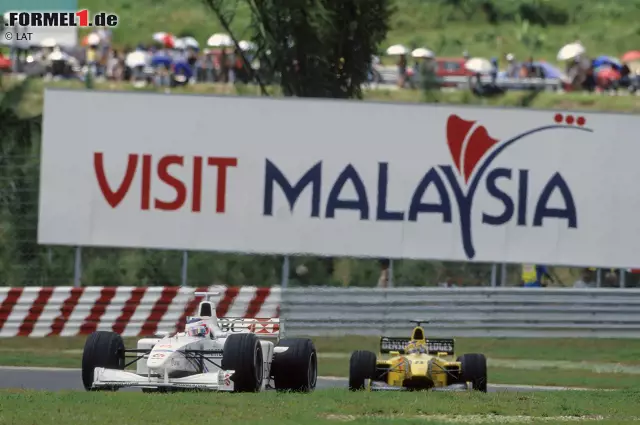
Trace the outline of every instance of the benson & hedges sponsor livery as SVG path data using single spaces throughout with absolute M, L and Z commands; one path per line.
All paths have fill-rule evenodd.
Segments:
M 634 116 L 469 107 L 401 105 L 313 100 L 287 100 L 46 90 L 39 227 L 39 243 L 51 244 L 209 250 L 254 253 L 406 258 L 541 263 L 619 267 L 635 267 L 640 260 L 630 253 L 634 234 L 640 234 L 640 221 L 632 211 L 640 210 L 640 195 L 627 188 L 640 178 L 640 170 L 635 164 L 640 148 L 620 135 L 633 132 L 639 120 Z M 119 124 L 112 131 L 83 137 L 104 116 Z

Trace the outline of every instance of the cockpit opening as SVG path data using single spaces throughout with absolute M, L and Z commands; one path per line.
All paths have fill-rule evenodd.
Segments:
M 413 332 L 412 339 L 415 340 L 424 340 L 425 338 L 424 333 L 421 327 L 416 327 Z
M 204 301 L 200 303 L 199 310 L 199 316 L 202 317 L 213 317 L 213 308 L 211 303 L 207 301 Z

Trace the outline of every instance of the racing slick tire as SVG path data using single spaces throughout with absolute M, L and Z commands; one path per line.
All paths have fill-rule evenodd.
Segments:
M 223 370 L 234 370 L 235 372 L 231 378 L 234 383 L 234 392 L 258 392 L 262 389 L 264 367 L 262 347 L 258 338 L 255 334 L 251 333 L 231 335 L 226 339 L 223 350 L 223 355 L 221 365 Z
M 316 349 L 313 343 L 310 339 L 300 338 L 281 339 L 276 347 L 287 347 L 286 351 L 274 355 L 271 371 L 271 375 L 273 376 L 276 390 L 280 391 L 303 392 L 311 392 L 316 388 L 317 380 L 317 354 Z
M 82 379 L 84 388 L 88 391 L 95 391 L 100 389 L 92 388 L 94 376 L 94 368 L 101 367 L 112 369 L 124 370 L 125 362 L 125 348 L 123 338 L 119 334 L 108 331 L 95 331 L 87 339 L 83 350 L 82 365 Z
M 365 383 L 366 379 L 373 379 L 376 371 L 377 358 L 374 352 L 359 350 L 353 352 L 350 359 L 349 382 L 349 390 L 354 391 L 365 390 Z
M 461 362 L 461 382 L 472 382 L 473 389 L 482 392 L 487 392 L 487 364 L 486 357 L 482 354 L 465 354 L 457 358 L 457 362 Z

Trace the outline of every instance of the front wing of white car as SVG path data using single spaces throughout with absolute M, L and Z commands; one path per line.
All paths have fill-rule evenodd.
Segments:
M 160 389 L 195 389 L 219 391 L 234 391 L 234 383 L 231 378 L 235 372 L 231 370 L 220 370 L 216 372 L 202 373 L 179 378 L 169 378 L 166 372 L 164 377 L 146 376 L 131 372 L 122 370 L 102 368 L 94 368 L 93 388 L 123 388 L 128 387 L 137 388 Z

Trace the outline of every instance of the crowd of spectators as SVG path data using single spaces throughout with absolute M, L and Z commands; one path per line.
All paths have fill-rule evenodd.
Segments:
M 159 86 L 168 86 L 195 83 L 218 83 L 251 82 L 252 73 L 260 73 L 260 62 L 254 58 L 254 45 L 242 40 L 237 47 L 227 34 L 213 34 L 204 48 L 192 37 L 177 38 L 170 34 L 156 33 L 146 42 L 134 47 L 114 48 L 110 29 L 100 28 L 83 39 L 80 48 L 67 48 L 58 45 L 54 39 L 45 40 L 37 46 L 11 46 L 10 57 L 0 61 L 0 67 L 11 72 L 60 78 L 85 79 L 89 76 L 117 81 L 129 81 L 135 84 L 153 84 Z M 486 59 L 472 56 L 466 51 L 459 57 L 440 57 L 425 47 L 411 50 L 401 45 L 392 46 L 384 53 L 390 60 L 374 57 L 370 77 L 371 83 L 388 83 L 403 87 L 418 87 L 426 83 L 439 87 L 458 86 L 460 78 L 476 92 L 482 94 L 500 93 L 506 89 L 539 87 L 541 80 L 554 81 L 561 90 L 615 90 L 623 88 L 633 92 L 640 86 L 640 51 L 627 52 L 621 59 L 608 56 L 590 57 L 579 41 L 563 46 L 556 59 L 564 64 L 558 67 L 544 60 L 536 60 L 532 57 L 520 60 L 510 53 L 501 58 Z M 395 73 L 392 66 L 383 66 L 383 62 L 395 65 Z
M 480 57 L 473 57 L 466 51 L 459 57 L 438 57 L 435 52 L 425 48 L 410 49 L 402 45 L 391 46 L 386 50 L 387 55 L 398 57 L 395 63 L 398 76 L 397 83 L 399 87 L 414 87 L 435 81 L 441 86 L 447 84 L 447 80 L 456 86 L 455 79 L 467 79 L 472 90 L 480 94 L 500 93 L 507 89 L 547 88 L 551 85 L 559 90 L 570 91 L 582 90 L 591 91 L 616 91 L 622 88 L 634 93 L 640 86 L 640 51 L 629 51 L 620 58 L 604 55 L 591 57 L 584 46 L 579 41 L 565 45 L 559 52 L 556 59 L 562 65 L 556 66 L 546 60 L 536 60 L 532 57 L 519 61 L 514 54 L 508 53 L 502 58 L 495 57 L 488 59 Z M 409 65 L 413 58 L 413 66 Z M 506 65 L 501 69 L 502 62 Z

